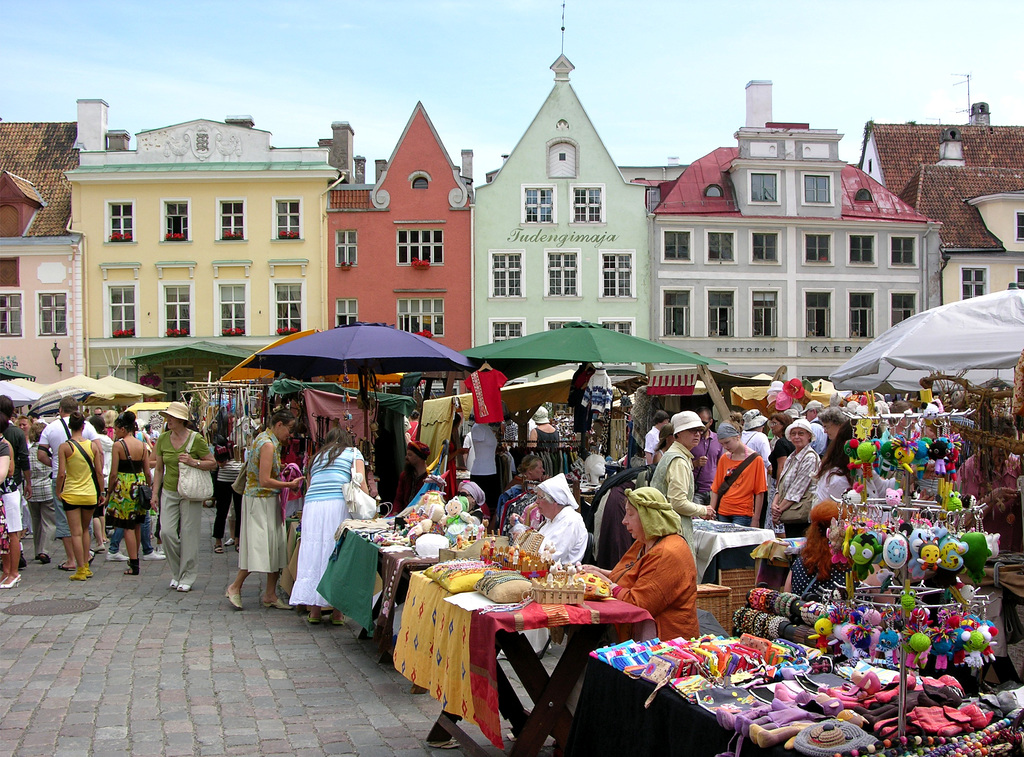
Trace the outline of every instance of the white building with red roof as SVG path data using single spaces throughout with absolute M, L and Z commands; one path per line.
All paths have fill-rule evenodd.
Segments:
M 939 301 L 939 226 L 859 169 L 839 160 L 838 145 L 843 136 L 833 129 L 810 129 L 808 124 L 775 122 L 771 116 L 771 81 L 747 84 L 747 124 L 736 132 L 737 146 L 719 148 L 692 163 L 678 178 L 657 187 L 652 254 L 652 337 L 668 344 L 728 361 L 733 372 L 772 372 L 782 364 L 789 376 L 824 377 L 889 327 Z

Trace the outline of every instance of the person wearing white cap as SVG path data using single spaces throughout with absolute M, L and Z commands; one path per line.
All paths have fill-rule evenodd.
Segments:
M 770 460 L 771 446 L 769 441 L 763 430 L 769 419 L 758 410 L 752 409 L 743 414 L 743 428 L 741 439 L 744 445 L 761 456 L 767 472 L 771 466 Z
M 574 497 L 564 474 L 559 474 L 537 485 L 537 508 L 546 521 L 538 530 L 544 537 L 544 543 L 552 545 L 554 552 L 553 558 L 565 564 L 573 564 L 582 561 L 588 542 L 588 534 L 584 521 L 578 511 L 579 506 Z
M 698 504 L 694 500 L 693 456 L 691 451 L 700 440 L 704 424 L 696 412 L 684 411 L 673 415 L 670 422 L 675 432 L 675 440 L 658 464 L 649 484 L 664 495 L 675 512 L 679 514 L 681 522 L 681 533 L 692 549 L 693 545 L 692 517 L 711 519 L 715 517 L 715 508 Z
M 809 401 L 803 411 L 803 416 L 811 425 L 813 438 L 811 446 L 819 456 L 823 455 L 828 444 L 829 440 L 822 423 L 818 419 L 818 414 L 824 407 L 822 403 L 816 400 Z
M 811 446 L 812 435 L 811 424 L 802 418 L 794 421 L 786 428 L 786 437 L 793 445 L 795 451 L 789 455 L 779 477 L 777 491 L 771 506 L 774 524 L 783 523 L 788 538 L 802 536 L 809 524 L 809 518 L 813 497 L 812 481 L 820 465 L 820 459 Z

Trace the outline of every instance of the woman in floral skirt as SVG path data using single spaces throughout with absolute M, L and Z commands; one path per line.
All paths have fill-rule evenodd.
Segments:
M 124 530 L 124 538 L 129 558 L 129 565 L 123 575 L 140 575 L 139 549 L 142 524 L 145 520 L 150 502 L 139 490 L 142 485 L 151 485 L 151 473 L 148 447 L 135 436 L 138 430 L 135 413 L 125 410 L 114 422 L 115 439 L 112 449 L 112 459 L 107 488 L 108 495 L 105 503 L 107 524 Z

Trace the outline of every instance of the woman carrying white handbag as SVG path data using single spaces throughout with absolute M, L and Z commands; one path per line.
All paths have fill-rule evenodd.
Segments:
M 360 480 L 360 489 L 369 498 L 365 477 L 364 459 L 358 449 L 353 447 L 351 433 L 336 426 L 328 432 L 323 446 L 310 463 L 302 513 L 301 532 L 296 578 L 289 601 L 293 605 L 305 605 L 310 608 L 308 623 L 321 623 L 322 609 L 331 604 L 316 591 L 326 569 L 328 561 L 335 548 L 335 533 L 339 525 L 351 516 L 344 491 L 353 480 Z M 336 609 L 331 618 L 333 624 L 340 625 L 345 621 Z

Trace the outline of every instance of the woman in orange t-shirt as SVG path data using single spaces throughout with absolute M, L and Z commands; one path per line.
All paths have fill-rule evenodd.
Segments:
M 720 423 L 717 430 L 718 438 L 726 453 L 720 458 L 711 490 L 711 506 L 718 513 L 718 520 L 744 526 L 759 522 L 767 488 L 765 468 L 760 461 L 760 456 L 744 445 L 739 431 L 729 423 Z M 737 475 L 736 471 L 751 454 L 759 458 L 749 463 Z M 720 495 L 727 478 L 731 482 Z

